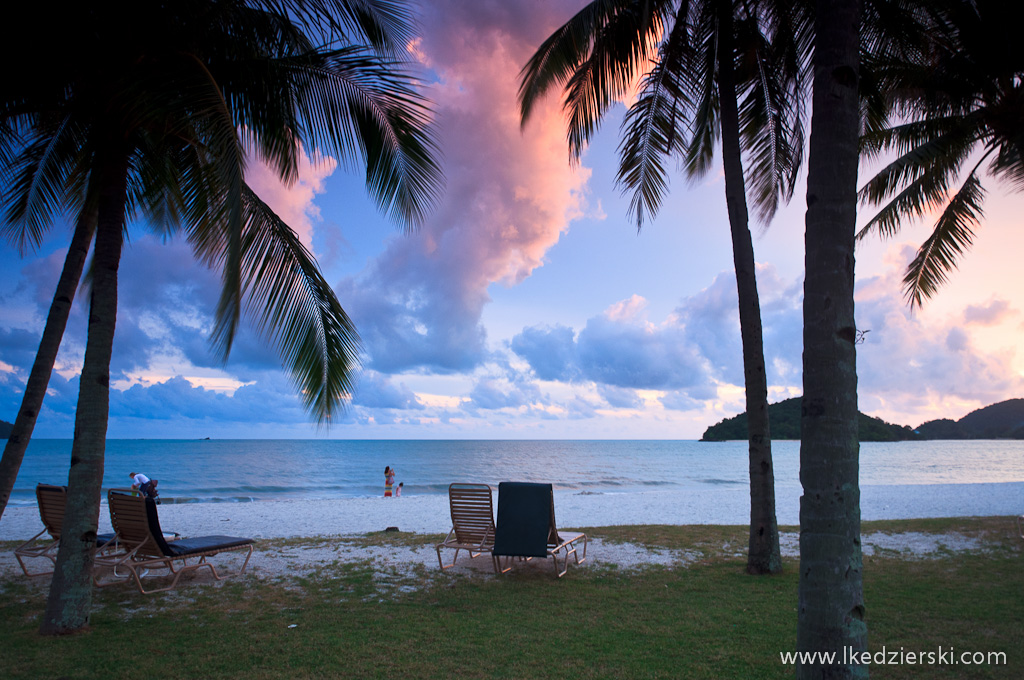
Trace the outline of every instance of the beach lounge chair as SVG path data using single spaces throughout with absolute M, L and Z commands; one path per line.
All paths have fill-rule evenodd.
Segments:
M 534 557 L 552 557 L 556 573 L 559 578 L 567 573 L 570 555 L 578 565 L 585 561 L 588 541 L 586 534 L 559 532 L 555 520 L 552 484 L 513 482 L 499 483 L 497 527 L 492 554 L 496 573 L 505 573 L 511 569 L 512 558 L 530 559 Z M 582 557 L 577 551 L 582 540 Z M 504 568 L 502 564 L 502 557 L 506 558 Z
M 37 484 L 36 490 L 37 504 L 44 529 L 14 550 L 16 558 L 26 576 L 38 576 L 52 574 L 52 566 L 56 564 L 66 506 L 67 492 L 66 487 L 46 484 Z M 51 570 L 30 573 L 24 559 L 43 558 L 50 560 Z M 99 534 L 97 538 L 97 548 L 102 547 L 114 538 L 114 534 Z M 48 538 L 42 538 L 46 533 Z
M 97 568 L 110 567 L 116 573 L 119 568 L 126 568 L 142 594 L 146 594 L 174 589 L 183 574 L 207 567 L 217 581 L 223 579 L 208 558 L 226 552 L 245 551 L 245 559 L 238 573 L 244 573 L 254 548 L 253 539 L 218 535 L 181 539 L 168 542 L 161 528 L 156 503 L 152 498 L 131 494 L 119 489 L 111 489 L 108 493 L 109 510 L 117 541 L 116 549 L 100 552 L 95 560 Z M 169 584 L 159 588 L 146 589 L 142 580 L 151 570 L 166 568 L 169 576 L 174 575 Z M 118 581 L 101 582 L 98 569 L 94 574 L 94 582 L 97 587 L 109 586 Z
M 439 563 L 442 570 L 454 566 L 460 550 L 467 550 L 472 558 L 490 551 L 494 541 L 495 529 L 491 487 L 485 484 L 453 483 L 449 487 L 449 498 L 452 524 L 452 528 L 443 542 L 436 545 Z M 442 549 L 455 549 L 455 554 L 451 563 L 446 565 L 442 558 Z

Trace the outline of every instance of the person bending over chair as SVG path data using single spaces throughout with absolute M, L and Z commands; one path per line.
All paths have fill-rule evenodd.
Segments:
M 152 480 L 142 473 L 130 472 L 130 476 L 133 480 L 132 489 L 137 490 L 145 496 L 151 498 L 156 499 L 158 495 L 156 488 L 159 480 Z

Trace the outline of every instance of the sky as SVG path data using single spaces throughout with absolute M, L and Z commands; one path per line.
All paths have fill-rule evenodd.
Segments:
M 249 325 L 242 325 L 227 363 L 219 361 L 209 342 L 220 283 L 216 273 L 197 263 L 184 239 L 153 234 L 145 223 L 133 224 L 122 261 L 108 438 L 589 439 L 698 439 L 707 427 L 745 410 L 737 301 L 720 165 L 694 184 L 675 171 L 661 212 L 638 231 L 615 179 L 622 105 L 614 106 L 578 164 L 570 164 L 558 94 L 553 93 L 521 128 L 516 104 L 517 74 L 538 45 L 577 10 L 581 2 L 435 0 L 422 7 L 420 36 L 408 49 L 430 85 L 447 189 L 435 210 L 417 232 L 406 236 L 372 204 L 359 171 L 309 148 L 296 183 L 287 187 L 253 160 L 246 180 L 310 247 L 362 337 L 364 359 L 350 405 L 328 428 L 318 427 L 303 407 L 278 356 Z M 933 418 L 960 418 L 975 409 L 1024 394 L 1024 358 L 1017 349 L 1024 329 L 1020 217 L 1024 197 L 988 178 L 984 220 L 974 246 L 936 298 L 912 313 L 901 296 L 901 274 L 930 229 L 929 221 L 905 225 L 895 239 L 862 241 L 857 250 L 856 318 L 866 340 L 858 348 L 859 405 L 863 412 L 912 428 Z M 771 402 L 800 395 L 801 382 L 804 184 L 769 226 L 752 222 Z M 0 243 L 0 420 L 14 421 L 73 227 L 67 220 L 55 223 L 42 247 L 22 255 L 13 244 Z M 34 436 L 71 438 L 86 336 L 88 291 L 81 290 L 76 301 Z M 863 207 L 858 221 L 867 222 L 873 209 Z

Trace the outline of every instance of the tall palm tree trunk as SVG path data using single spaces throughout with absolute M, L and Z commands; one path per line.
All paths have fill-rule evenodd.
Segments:
M 84 208 L 78 217 L 74 233 L 54 295 L 35 360 L 28 379 L 20 408 L 0 462 L 0 519 L 5 511 L 41 408 L 70 313 L 74 297 L 81 278 L 91 241 L 95 230 L 96 216 L 95 209 Z
M 101 168 L 99 210 L 93 268 L 88 337 L 76 414 L 74 439 L 69 473 L 66 511 L 59 550 L 40 633 L 54 635 L 75 632 L 88 625 L 91 607 L 92 587 L 91 575 L 97 534 L 109 405 L 109 373 L 116 320 L 118 271 L 123 242 L 127 180 L 127 158 L 115 147 L 109 150 L 115 157 Z
M 775 505 L 774 477 L 767 395 L 767 383 L 763 347 L 762 327 L 752 239 L 749 227 L 739 130 L 739 118 L 733 62 L 733 10 L 731 1 L 723 0 L 719 2 L 718 83 L 721 117 L 723 165 L 728 213 L 732 238 L 733 255 L 737 286 L 744 372 L 747 420 L 750 487 L 750 526 L 747 571 L 752 574 L 779 573 L 782 569 Z
M 867 634 L 863 593 L 860 530 L 859 459 L 854 301 L 854 246 L 859 123 L 858 74 L 860 2 L 853 0 L 818 0 L 814 60 L 813 107 L 809 155 L 805 247 L 803 394 L 801 425 L 800 476 L 803 488 L 800 511 L 800 567 L 797 651 L 836 653 L 835 665 L 798 665 L 798 679 L 867 677 L 867 666 L 848 663 L 843 650 L 865 651 Z

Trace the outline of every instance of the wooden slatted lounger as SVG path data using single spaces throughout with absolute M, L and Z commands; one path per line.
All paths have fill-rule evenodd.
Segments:
M 161 530 L 155 500 L 142 496 L 133 496 L 120 489 L 111 489 L 108 496 L 111 521 L 116 533 L 118 548 L 112 551 L 102 551 L 96 558 L 97 567 L 126 568 L 134 580 L 140 592 L 146 594 L 174 589 L 183 574 L 207 567 L 217 581 L 223 579 L 208 558 L 224 552 L 246 551 L 245 560 L 238 574 L 244 573 L 254 548 L 253 539 L 218 535 L 180 539 L 168 543 Z M 173 579 L 164 587 L 146 590 L 142 580 L 149 570 L 166 568 Z M 101 582 L 95 571 L 94 584 L 100 588 L 119 581 Z
M 491 488 L 486 484 L 452 483 L 449 487 L 449 494 L 452 528 L 443 542 L 436 545 L 439 563 L 442 570 L 454 566 L 460 550 L 467 550 L 472 558 L 492 549 L 495 533 L 495 529 Z M 455 548 L 455 554 L 450 564 L 444 564 L 441 553 L 444 548 Z
M 30 572 L 24 559 L 43 558 L 50 560 L 51 566 L 56 565 L 56 559 L 59 548 L 65 513 L 67 494 L 67 487 L 45 484 L 37 484 L 36 489 L 37 504 L 44 529 L 14 550 L 15 556 L 25 575 L 30 577 L 52 574 L 52 567 L 49 571 Z M 102 547 L 114 538 L 114 534 L 102 534 L 97 536 L 97 548 Z M 48 538 L 40 540 L 44 534 L 48 534 Z

